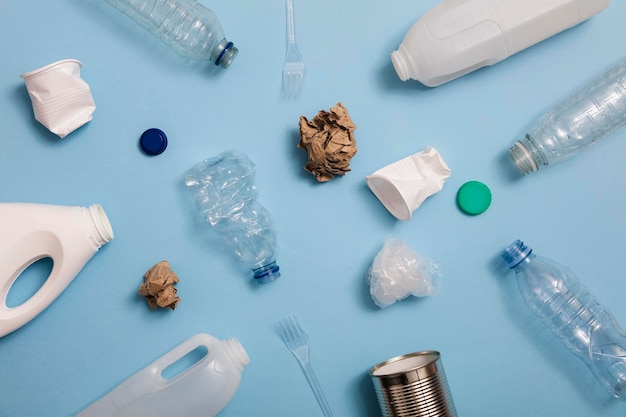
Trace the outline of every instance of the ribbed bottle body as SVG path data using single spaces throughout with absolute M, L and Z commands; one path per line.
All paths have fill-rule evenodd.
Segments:
M 237 48 L 227 41 L 220 23 L 214 12 L 194 0 L 106 0 L 111 4 L 130 17 L 154 35 L 159 38 L 183 56 L 191 59 L 212 61 L 226 68 L 232 61 L 237 53 Z
M 549 259 L 538 256 L 527 250 L 526 256 L 521 256 L 518 263 L 509 262 L 509 266 L 515 270 L 517 283 L 527 305 L 569 350 L 582 359 L 599 381 L 612 395 L 626 399 L 626 336 L 612 316 L 580 282 L 570 269 Z
M 552 164 L 572 157 L 626 123 L 626 62 L 622 62 L 600 76 L 542 115 L 528 131 L 525 138 L 517 142 L 509 151 L 514 162 L 522 174 L 536 171 L 543 166 Z

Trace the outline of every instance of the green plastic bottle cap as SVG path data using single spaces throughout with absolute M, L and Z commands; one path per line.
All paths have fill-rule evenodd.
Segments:
M 485 212 L 490 205 L 492 200 L 492 195 L 490 190 L 484 183 L 477 181 L 469 181 L 462 185 L 458 191 L 457 196 L 457 203 L 460 209 L 464 212 L 471 215 L 475 215 Z

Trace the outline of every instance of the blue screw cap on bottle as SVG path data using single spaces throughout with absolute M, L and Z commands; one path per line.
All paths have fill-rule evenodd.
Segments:
M 140 142 L 141 147 L 144 152 L 150 155 L 158 155 L 164 152 L 167 147 L 168 142 L 167 137 L 164 132 L 156 128 L 152 128 L 147 130 L 141 135 Z

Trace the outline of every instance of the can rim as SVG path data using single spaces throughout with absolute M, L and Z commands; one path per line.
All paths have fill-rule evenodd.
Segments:
M 371 377 L 391 377 L 404 374 L 411 371 L 425 367 L 437 361 L 441 357 L 440 352 L 433 350 L 424 350 L 394 357 L 393 357 L 374 366 L 368 371 Z M 396 363 L 413 359 L 421 356 L 432 356 L 432 358 L 419 363 L 415 363 L 411 366 L 393 372 L 376 374 L 378 371 L 387 366 Z

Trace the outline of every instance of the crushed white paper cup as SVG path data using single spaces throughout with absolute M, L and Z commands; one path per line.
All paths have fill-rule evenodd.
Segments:
M 81 62 L 74 59 L 65 59 L 21 75 L 24 80 L 32 103 L 35 119 L 45 126 L 52 132 L 63 138 L 92 119 L 96 107 L 89 87 L 80 76 Z
M 413 211 L 421 205 L 425 199 L 442 189 L 445 182 L 451 175 L 451 171 L 436 149 L 429 146 L 424 150 L 386 166 L 366 177 L 368 186 L 389 212 L 399 220 L 409 220 L 412 216 Z

